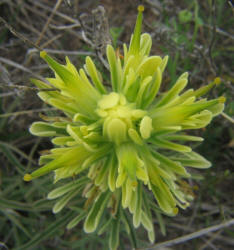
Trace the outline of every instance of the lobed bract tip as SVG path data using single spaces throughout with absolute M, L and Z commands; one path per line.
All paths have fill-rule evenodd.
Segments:
M 27 182 L 32 180 L 32 176 L 29 174 L 25 174 L 23 179 L 25 180 L 23 181 L 27 181 Z
M 177 215 L 179 210 L 176 206 L 174 209 L 173 207 L 173 214 L 176 215 Z
M 221 78 L 220 77 L 216 77 L 214 80 L 215 85 L 219 85 L 221 82 Z
M 139 5 L 138 7 L 138 11 L 141 12 L 145 11 L 144 10 L 144 6 L 143 5 Z
M 219 103 L 225 103 L 226 99 L 224 96 L 220 96 L 222 97 L 219 97 L 218 101 L 219 99 Z
M 45 58 L 47 54 L 45 51 L 41 51 L 40 53 L 40 57 L 43 58 Z

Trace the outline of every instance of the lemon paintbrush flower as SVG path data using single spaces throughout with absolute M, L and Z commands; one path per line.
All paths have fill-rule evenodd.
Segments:
M 52 142 L 55 146 L 48 154 L 40 157 L 40 168 L 31 173 L 24 176 L 24 180 L 28 181 L 53 171 L 55 175 L 55 183 L 65 178 L 68 182 L 47 194 L 49 199 L 60 198 L 52 209 L 56 214 L 74 197 L 81 196 L 85 198 L 84 210 L 67 225 L 68 229 L 75 226 L 84 218 L 84 231 L 93 233 L 98 227 L 99 233 L 109 230 L 109 243 L 111 249 L 116 249 L 119 241 L 119 228 L 121 220 L 125 225 L 129 224 L 128 215 L 124 209 L 128 209 L 133 216 L 133 224 L 136 229 L 140 224 L 147 230 L 150 241 L 154 242 L 154 229 L 152 219 L 152 213 L 151 194 L 153 193 L 158 207 L 156 212 L 174 216 L 178 211 L 178 207 L 185 209 L 192 198 L 180 185 L 180 179 L 191 177 L 186 167 L 207 168 L 212 166 L 205 158 L 194 152 L 191 147 L 185 145 L 185 141 L 202 141 L 202 137 L 190 136 L 182 132 L 185 130 L 203 128 L 211 122 L 212 118 L 222 112 L 224 106 L 225 98 L 221 97 L 211 100 L 202 97 L 217 83 L 213 82 L 197 90 L 189 89 L 185 91 L 188 81 L 188 72 L 182 74 L 170 90 L 158 95 L 168 57 L 150 56 L 152 42 L 151 37 L 148 33 L 141 34 L 141 30 L 144 6 L 139 6 L 135 29 L 128 48 L 124 43 L 123 50 L 123 59 L 118 56 L 111 45 L 107 46 L 106 51 L 110 73 L 110 86 L 104 86 L 101 74 L 90 57 L 86 57 L 84 67 L 78 71 L 66 56 L 66 65 L 61 65 L 43 51 L 40 55 L 55 73 L 55 77 L 46 79 L 50 84 L 35 79 L 31 81 L 38 87 L 43 89 L 56 87 L 56 91 L 41 91 L 38 95 L 45 102 L 63 111 L 64 116 L 47 118 L 48 121 L 33 123 L 30 129 L 31 133 L 38 136 L 52 137 Z M 105 222 L 100 223 L 101 216 Z

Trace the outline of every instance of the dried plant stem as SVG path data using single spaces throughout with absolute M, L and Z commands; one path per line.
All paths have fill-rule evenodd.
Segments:
M 63 0 L 57 0 L 57 1 L 54 7 L 52 12 L 48 18 L 47 21 L 42 30 L 39 37 L 36 42 L 36 45 L 40 45 L 39 44 L 43 37 L 53 17 L 55 13 L 59 7 Z
M 70 23 L 75 23 L 79 24 L 79 23 L 76 19 L 72 18 L 69 16 L 57 11 L 58 10 L 54 11 L 54 14 L 62 18 L 67 21 L 72 22 Z M 47 11 L 53 12 L 53 9 L 48 6 L 47 6 L 43 4 L 39 1 L 30 0 L 30 2 L 36 6 L 37 6 Z
M 35 44 L 37 47 L 40 43 L 45 33 L 48 28 L 49 25 L 52 20 L 53 17 L 55 13 L 59 7 L 63 0 L 57 0 L 57 1 L 53 9 L 53 10 L 47 20 L 37 40 L 35 43 Z M 30 56 L 27 61 L 26 64 L 26 66 L 28 66 L 32 58 L 32 56 Z
M 93 52 L 85 51 L 75 51 L 63 50 L 49 49 L 45 49 L 43 50 L 51 54 L 60 54 L 60 55 L 62 54 L 67 55 L 80 56 L 80 55 L 84 56 L 88 56 L 95 55 Z M 38 50 L 34 49 L 29 49 L 28 52 L 28 54 L 34 53 Z
M 201 237 L 215 231 L 234 225 L 234 219 L 231 219 L 223 223 L 209 227 L 203 229 L 190 234 L 185 235 L 174 239 L 160 243 L 154 245 L 149 248 L 143 248 L 137 250 L 152 250 L 161 249 L 164 247 L 169 247 L 178 244 L 183 243 L 192 239 Z
M 214 244 L 212 244 L 212 240 L 213 242 L 217 237 L 217 236 L 221 234 L 222 231 L 217 231 L 219 232 L 214 232 L 216 233 L 210 235 L 212 236 L 207 240 L 206 241 L 198 250 L 203 250 L 205 249 L 209 246 L 211 246 L 213 249 L 218 250 L 217 246 L 216 248 Z
M 1 17 L 0 18 L 0 22 L 1 22 L 9 29 L 11 33 L 27 44 L 28 44 L 33 47 L 34 47 L 38 50 L 41 51 L 42 49 L 36 44 L 35 44 L 28 39 L 24 36 L 19 33 L 10 25 Z
M 22 65 L 15 62 L 11 60 L 1 57 L 0 58 L 0 62 L 2 62 L 6 64 L 14 67 L 25 72 L 29 73 L 35 77 L 43 81 L 45 80 L 44 78 L 37 74 L 33 72 L 27 68 L 23 66 Z
M 13 116 L 23 115 L 27 114 L 31 114 L 36 112 L 40 112 L 51 111 L 58 110 L 55 108 L 43 108 L 41 109 L 26 110 L 22 111 L 14 112 L 4 114 L 0 114 L 0 118 L 3 118 Z
M 63 36 L 63 34 L 59 34 L 55 36 L 47 41 L 41 45 L 41 48 L 45 48 L 46 47 L 50 44 L 57 40 L 61 37 Z
M 234 119 L 225 113 L 223 112 L 220 114 L 226 119 L 232 123 L 234 123 Z
M 11 96 L 15 95 L 15 92 L 13 91 L 11 92 L 5 93 L 1 93 L 0 96 L 0 98 Z M 1 84 L 1 83 L 0 82 L 0 84 Z M 0 87 L 1 87 L 1 86 L 0 85 Z
M 35 87 L 31 87 L 22 85 L 18 85 L 14 84 L 9 85 L 2 83 L 0 83 L 0 88 L 5 88 L 16 89 L 24 91 L 56 91 L 59 89 L 53 88 L 46 88 L 42 89 Z M 10 95 L 10 94 L 11 93 L 7 94 Z

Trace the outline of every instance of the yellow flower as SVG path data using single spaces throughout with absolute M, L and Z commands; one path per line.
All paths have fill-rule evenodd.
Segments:
M 181 131 L 188 129 L 196 129 L 204 127 L 209 124 L 213 117 L 223 111 L 225 97 L 209 100 L 202 98 L 218 81 L 212 83 L 197 90 L 190 89 L 184 91 L 188 81 L 188 72 L 182 74 L 170 90 L 158 96 L 158 92 L 162 81 L 162 76 L 169 57 L 149 56 L 152 43 L 150 35 L 146 33 L 141 34 L 143 6 L 139 6 L 135 29 L 131 39 L 129 49 L 125 43 L 123 47 L 124 55 L 123 60 L 116 54 L 112 46 L 108 45 L 106 49 L 110 72 L 110 80 L 111 86 L 104 86 L 101 74 L 90 57 L 86 57 L 85 66 L 78 71 L 66 56 L 66 65 L 61 65 L 43 51 L 41 55 L 55 73 L 55 77 L 47 79 L 50 84 L 34 79 L 32 80 L 38 88 L 57 88 L 57 91 L 39 92 L 39 96 L 42 100 L 64 112 L 64 116 L 45 122 L 34 122 L 30 129 L 31 133 L 38 136 L 48 136 L 53 137 L 52 142 L 55 146 L 48 155 L 41 156 L 40 163 L 42 167 L 30 174 L 25 174 L 25 182 L 53 171 L 55 171 L 55 182 L 66 178 L 67 184 L 61 186 L 49 193 L 48 199 L 61 198 L 54 206 L 53 211 L 58 213 L 72 198 L 83 196 L 87 199 L 84 205 L 85 209 L 68 224 L 68 228 L 75 227 L 80 220 L 85 219 L 84 228 L 85 232 L 92 232 L 98 228 L 102 231 L 110 229 L 110 248 L 117 249 L 119 239 L 119 226 L 121 221 L 125 224 L 129 223 L 128 216 L 125 209 L 127 208 L 133 216 L 133 224 L 135 228 L 141 225 L 147 230 L 150 241 L 154 242 L 154 230 L 151 211 L 153 207 L 151 203 L 151 190 L 156 200 L 156 212 L 174 216 L 178 211 L 178 207 L 187 208 L 192 197 L 180 187 L 180 179 L 191 177 L 186 167 L 207 168 L 212 164 L 183 143 L 187 141 L 203 141 L 201 137 L 189 136 Z M 107 220 L 100 229 L 99 225 L 101 216 Z M 106 208 L 111 207 L 111 212 Z

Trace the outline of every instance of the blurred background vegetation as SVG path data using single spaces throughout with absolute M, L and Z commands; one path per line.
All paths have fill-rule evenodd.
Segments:
M 32 122 L 39 119 L 40 114 L 56 114 L 55 110 L 42 103 L 37 96 L 37 89 L 30 83 L 29 78 L 50 75 L 46 64 L 39 58 L 39 54 L 29 41 L 47 50 L 53 56 L 62 61 L 67 54 L 77 67 L 82 65 L 86 55 L 91 55 L 99 65 L 99 69 L 107 72 L 103 64 L 105 58 L 102 50 L 110 36 L 115 47 L 122 54 L 122 42 L 128 42 L 135 23 L 137 5 L 141 3 L 145 6 L 143 30 L 150 33 L 153 39 L 152 54 L 169 55 L 170 59 L 163 79 L 162 92 L 173 84 L 178 76 L 186 70 L 190 73 L 189 88 L 197 88 L 214 80 L 220 80 L 221 84 L 211 91 L 208 98 L 224 95 L 227 99 L 224 114 L 219 116 L 205 130 L 193 132 L 205 138 L 204 143 L 195 145 L 196 150 L 212 162 L 213 167 L 207 170 L 196 172 L 203 175 L 202 179 L 198 174 L 197 180 L 191 180 L 192 189 L 185 183 L 183 187 L 195 197 L 191 207 L 184 211 L 180 211 L 179 215 L 173 218 L 164 218 L 167 233 L 165 237 L 160 232 L 158 218 L 154 218 L 156 231 L 156 241 L 161 242 L 227 221 L 234 217 L 234 197 L 233 186 L 234 180 L 233 163 L 234 131 L 233 122 L 234 108 L 233 64 L 234 38 L 233 32 L 234 8 L 231 1 L 221 0 L 147 0 L 143 1 L 125 0 L 36 0 L 0 0 L 0 16 L 6 20 L 8 24 L 0 23 L 0 187 L 0 249 L 36 249 L 41 250 L 56 249 L 60 250 L 71 249 L 107 249 L 108 243 L 106 239 L 95 234 L 84 234 L 81 225 L 69 231 L 64 229 L 72 214 L 68 208 L 55 216 L 51 211 L 53 202 L 46 199 L 47 194 L 52 188 L 53 176 L 45 176 L 27 184 L 23 180 L 23 174 L 36 168 L 40 152 L 51 147 L 50 142 L 46 139 L 37 138 L 29 134 L 28 129 Z M 234 227 L 227 227 L 220 230 L 174 246 L 169 249 L 234 249 Z M 138 229 L 139 245 L 143 249 L 149 249 L 147 237 Z M 131 249 L 131 245 L 123 230 L 119 249 Z M 91 12 L 100 4 L 105 8 L 106 13 Z M 70 204 L 74 211 L 79 202 Z M 108 76 L 106 72 L 106 83 L 108 84 Z M 14 29 L 10 33 L 9 25 Z M 110 30 L 106 25 L 108 20 Z

